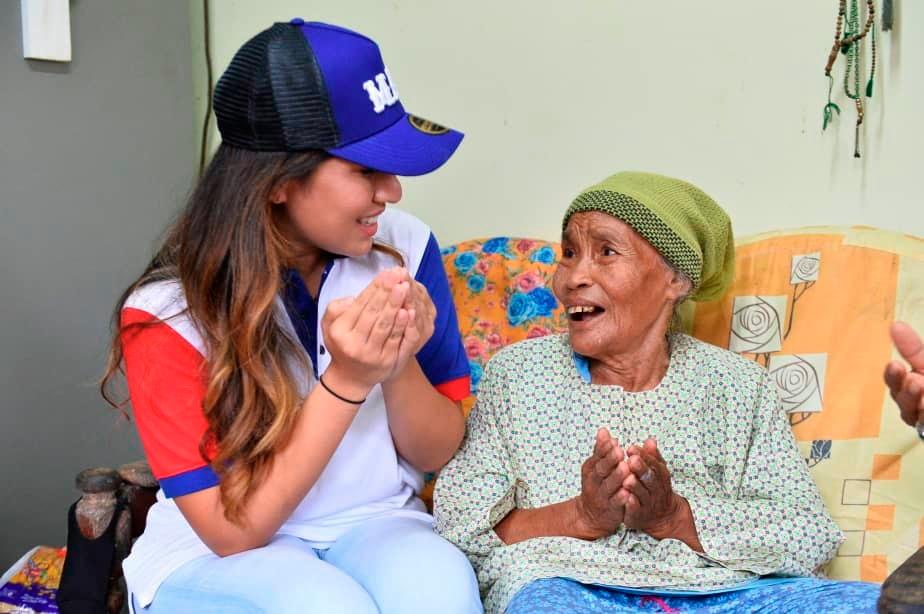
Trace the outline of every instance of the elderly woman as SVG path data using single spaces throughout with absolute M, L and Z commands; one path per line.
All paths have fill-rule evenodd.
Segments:
M 798 450 L 768 372 L 751 361 L 670 330 L 677 305 L 685 299 L 708 300 L 721 297 L 733 275 L 733 244 L 729 218 L 711 198 L 689 183 L 648 173 L 620 173 L 582 192 L 565 212 L 561 257 L 552 286 L 568 313 L 569 334 L 527 340 L 500 351 L 488 365 L 461 450 L 442 471 L 435 492 L 437 530 L 467 553 L 477 572 L 488 612 L 616 612 L 655 606 L 663 611 L 740 611 L 806 607 L 825 612 L 874 610 L 880 587 L 864 583 L 840 583 L 817 578 L 821 568 L 833 555 L 844 537 L 826 511 Z

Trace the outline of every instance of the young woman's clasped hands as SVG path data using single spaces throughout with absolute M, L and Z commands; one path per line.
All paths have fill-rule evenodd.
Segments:
M 332 390 L 343 391 L 346 398 L 363 399 L 375 385 L 391 379 L 403 370 L 410 357 L 414 356 L 432 334 L 435 308 L 427 292 L 412 280 L 404 268 L 382 270 L 371 283 L 356 297 L 337 299 L 330 303 L 323 319 L 322 326 L 327 348 L 331 353 L 332 361 L 323 377 Z

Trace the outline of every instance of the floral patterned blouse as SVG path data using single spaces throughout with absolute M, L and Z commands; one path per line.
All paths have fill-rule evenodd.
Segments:
M 775 388 L 763 368 L 735 354 L 680 334 L 673 334 L 668 372 L 656 389 L 629 393 L 619 386 L 590 384 L 580 373 L 566 334 L 525 340 L 500 351 L 488 364 L 461 450 L 440 473 L 435 492 L 436 530 L 467 553 L 477 573 L 487 612 L 501 612 L 519 589 L 535 579 L 562 576 L 582 582 L 618 586 L 711 590 L 748 582 L 759 575 L 817 575 L 843 540 L 842 533 L 831 519 L 796 447 Z M 506 546 L 492 528 L 514 508 L 537 508 L 572 498 L 581 492 L 580 466 L 593 450 L 596 431 L 606 426 L 624 446 L 655 437 L 670 470 L 675 491 L 689 501 L 704 554 L 697 553 L 677 539 L 658 540 L 621 526 L 615 534 L 592 542 L 568 537 L 542 537 Z

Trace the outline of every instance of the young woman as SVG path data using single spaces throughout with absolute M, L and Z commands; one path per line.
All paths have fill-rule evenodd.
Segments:
M 396 175 L 419 175 L 436 169 L 450 157 L 463 135 L 406 113 L 375 43 L 360 34 L 334 26 L 293 20 L 262 31 L 239 50 L 217 85 L 213 103 L 223 141 L 157 256 L 117 304 L 115 337 L 104 388 L 123 365 L 139 436 L 162 490 L 123 569 L 136 612 L 480 612 L 477 583 L 465 556 L 431 531 L 432 520 L 417 496 L 423 471 L 438 470 L 457 450 L 465 429 L 459 401 L 469 393 L 469 372 L 436 240 L 422 221 L 386 207 L 403 195 Z

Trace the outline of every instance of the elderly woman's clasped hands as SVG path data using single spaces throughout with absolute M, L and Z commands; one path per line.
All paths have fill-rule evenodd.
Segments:
M 687 501 L 673 491 L 670 472 L 654 440 L 650 438 L 641 445 L 632 445 L 624 449 L 606 428 L 600 428 L 597 433 L 593 454 L 581 465 L 582 488 L 576 502 L 580 531 L 592 539 L 614 534 L 622 523 L 628 528 L 642 531 L 657 538 L 685 534 L 688 522 L 692 525 L 692 518 Z

